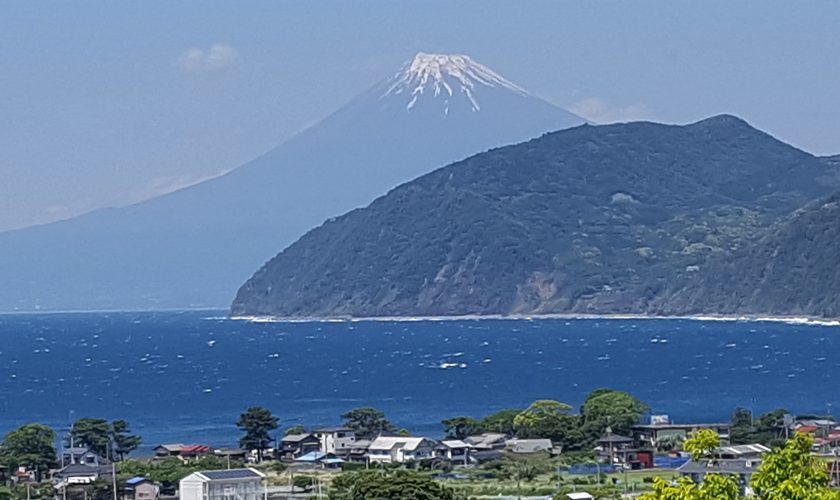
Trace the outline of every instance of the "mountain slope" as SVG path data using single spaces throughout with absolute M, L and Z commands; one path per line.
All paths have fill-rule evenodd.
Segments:
M 584 123 L 582 119 L 533 96 L 466 56 L 419 54 L 392 77 L 376 85 L 332 115 L 267 154 L 219 178 L 146 202 L 126 208 L 103 210 L 63 222 L 0 234 L 0 310 L 222 307 L 230 302 L 232 291 L 274 253 L 323 220 L 364 204 L 395 186 L 442 165 L 495 146 L 519 142 L 549 131 Z
M 713 311 L 719 314 L 743 314 L 777 316 L 816 316 L 840 318 L 840 296 L 836 293 L 840 286 L 840 193 L 814 202 L 769 228 L 758 241 L 735 252 L 712 259 L 705 270 L 667 295 L 669 300 L 661 302 L 661 312 L 700 310 L 701 305 L 707 311 Z
M 791 211 L 832 190 L 828 165 L 755 129 L 736 117 L 723 115 L 685 126 L 638 123 L 603 126 L 583 126 L 555 133 L 521 144 L 497 149 L 438 170 L 399 187 L 366 208 L 355 210 L 312 231 L 276 256 L 241 287 L 230 312 L 235 315 L 319 316 L 351 315 L 356 316 L 568 313 L 630 313 L 662 308 L 662 295 L 673 285 L 703 269 L 707 260 L 750 244 Z

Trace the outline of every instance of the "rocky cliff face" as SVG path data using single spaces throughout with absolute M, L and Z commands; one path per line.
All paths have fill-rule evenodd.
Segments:
M 711 309 L 707 300 L 716 280 L 726 289 L 728 277 L 714 274 L 730 259 L 762 258 L 749 249 L 773 247 L 772 234 L 779 233 L 793 211 L 836 189 L 831 164 L 778 141 L 735 117 L 723 115 L 685 126 L 636 123 L 605 126 L 583 126 L 484 153 L 446 167 L 398 187 L 366 208 L 354 210 L 313 230 L 272 259 L 241 287 L 230 311 L 235 315 L 271 315 L 287 317 L 571 313 L 676 313 L 756 311 L 756 303 L 737 302 L 743 289 Z

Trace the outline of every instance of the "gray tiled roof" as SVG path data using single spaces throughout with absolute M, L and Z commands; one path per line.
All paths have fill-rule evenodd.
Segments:
M 315 437 L 311 434 L 307 433 L 303 433 L 299 434 L 290 434 L 283 436 L 281 442 L 299 442 L 304 440 L 310 437 Z
M 691 460 L 678 468 L 678 472 L 682 474 L 705 474 L 709 473 L 732 474 L 753 474 L 761 464 L 761 460 L 727 459 L 723 459 L 715 460 L 705 459 L 698 461 Z

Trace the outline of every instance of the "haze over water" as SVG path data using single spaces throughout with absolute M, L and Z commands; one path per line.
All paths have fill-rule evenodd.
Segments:
M 280 417 L 282 428 L 302 423 L 308 426 L 337 424 L 341 413 L 358 405 L 381 408 L 394 423 L 417 434 L 441 435 L 440 419 L 460 415 L 482 416 L 497 410 L 525 406 L 535 399 L 557 399 L 578 406 L 589 391 L 604 386 L 628 391 L 648 403 L 654 413 L 667 413 L 678 422 L 726 420 L 738 404 L 761 412 L 782 406 L 799 413 L 826 413 L 840 405 L 833 383 L 840 372 L 840 328 L 829 326 L 683 320 L 579 319 L 261 323 L 224 319 L 221 312 L 147 312 L 20 315 L 0 315 L 0 434 L 26 422 L 39 421 L 65 430 L 71 420 L 83 417 L 125 418 L 144 439 L 144 449 L 166 441 L 233 446 L 240 435 L 233 422 L 248 405 L 266 406 Z

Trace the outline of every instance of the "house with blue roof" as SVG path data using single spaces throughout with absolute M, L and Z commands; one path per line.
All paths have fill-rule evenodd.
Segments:
M 295 459 L 294 461 L 298 466 L 309 467 L 307 468 L 319 467 L 325 469 L 337 469 L 346 461 L 332 453 L 324 453 L 320 451 L 313 451 Z
M 156 483 L 142 476 L 135 476 L 125 481 L 123 488 L 123 499 L 129 498 L 135 500 L 157 500 L 160 496 L 160 488 Z

